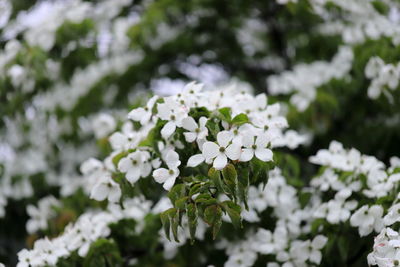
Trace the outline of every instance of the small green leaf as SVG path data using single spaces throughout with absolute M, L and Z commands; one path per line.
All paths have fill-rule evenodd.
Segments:
M 181 210 L 185 209 L 185 205 L 187 201 L 189 198 L 190 197 L 187 196 L 183 197 L 175 201 L 175 203 L 174 203 L 176 208 Z
M 102 238 L 94 242 L 90 247 L 89 251 L 86 256 L 83 262 L 82 266 L 86 267 L 109 266 L 121 266 L 122 262 L 121 256 L 118 247 L 113 240 L 110 240 Z
M 232 119 L 231 123 L 237 125 L 241 125 L 249 122 L 248 116 L 246 114 L 242 113 L 241 113 L 237 115 Z
M 170 191 L 169 190 L 168 196 L 173 204 L 175 201 L 185 196 L 186 192 L 186 189 L 184 184 L 178 184 L 174 186 L 173 186 Z
M 196 108 L 191 108 L 188 115 L 192 117 L 196 120 L 203 116 L 205 117 L 209 117 L 210 115 L 210 111 L 208 111 L 208 109 L 204 107 L 198 107 Z
M 204 212 L 204 219 L 206 223 L 212 227 L 213 240 L 214 239 L 215 239 L 219 231 L 220 227 L 222 224 L 222 210 L 220 206 L 218 205 L 211 205 L 206 208 Z
M 221 178 L 220 171 L 219 171 L 212 167 L 212 168 L 209 169 L 208 176 L 210 177 L 213 184 L 217 189 L 217 190 L 221 192 L 225 192 Z
M 198 218 L 196 205 L 192 203 L 191 203 L 187 205 L 187 212 L 189 228 L 190 235 L 192 244 L 193 244 L 195 237 L 197 225 L 197 220 Z
M 222 108 L 218 110 L 221 116 L 220 116 L 224 121 L 231 122 L 231 108 L 227 107 L 223 107 L 225 108 Z
M 215 139 L 217 135 L 220 131 L 219 123 L 219 119 L 215 118 L 214 119 L 210 119 L 206 122 L 206 126 L 210 132 L 211 136 L 214 136 Z
M 235 168 L 232 164 L 228 164 L 222 171 L 223 176 L 224 180 L 228 185 L 231 184 L 236 184 L 237 178 L 237 173 Z
M 225 201 L 221 204 L 224 209 L 228 214 L 230 218 L 232 223 L 236 229 L 238 229 L 242 227 L 241 221 L 241 217 L 240 215 L 241 211 L 241 207 L 233 202 L 231 201 Z
M 169 214 L 168 214 L 171 226 L 171 228 L 174 238 L 176 242 L 179 242 L 178 235 L 178 229 L 180 222 L 179 210 L 173 209 L 174 211 L 169 212 Z
M 189 191 L 189 196 L 191 197 L 196 194 L 199 193 L 202 186 L 200 183 L 194 183 L 196 184 L 192 185 Z
M 164 231 L 166 235 L 167 239 L 171 241 L 170 236 L 170 222 L 168 212 L 170 211 L 168 210 L 166 211 L 165 211 L 160 214 L 160 218 L 163 226 Z

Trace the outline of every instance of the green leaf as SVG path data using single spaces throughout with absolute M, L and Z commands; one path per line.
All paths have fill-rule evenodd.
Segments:
M 246 210 L 248 210 L 248 205 L 247 200 L 248 196 L 249 180 L 249 168 L 247 167 L 245 168 L 239 168 L 238 171 L 238 185 L 237 189 L 239 198 L 243 201 L 245 206 Z
M 177 211 L 176 209 L 175 213 L 170 213 L 169 216 L 171 224 L 171 227 L 174 238 L 176 242 L 179 242 L 178 235 L 178 229 L 180 222 L 180 218 L 178 209 Z
M 166 235 L 167 239 L 171 241 L 170 236 L 170 222 L 168 212 L 170 211 L 168 210 L 166 211 L 165 211 L 160 214 L 160 218 L 163 226 L 164 231 Z
M 238 229 L 242 227 L 240 212 L 241 214 L 241 207 L 233 202 L 231 201 L 225 201 L 221 204 L 224 209 L 228 214 L 230 218 L 232 223 L 236 229 Z
M 120 266 L 122 263 L 121 254 L 120 256 L 119 250 L 117 246 L 113 240 L 110 240 L 102 238 L 96 241 L 91 245 L 88 253 L 85 258 L 83 262 L 83 267 L 116 266 Z
M 242 113 L 241 113 L 237 115 L 232 119 L 231 123 L 237 125 L 241 125 L 249 122 L 248 116 L 246 114 Z
M 219 171 L 212 167 L 212 168 L 209 169 L 208 176 L 210 177 L 213 184 L 217 189 L 217 190 L 221 192 L 225 192 L 224 187 L 222 182 L 221 177 L 220 171 Z
M 227 107 L 223 107 L 225 108 L 222 108 L 218 110 L 221 116 L 219 117 L 223 120 L 227 122 L 231 122 L 231 108 Z
M 232 164 L 228 164 L 222 171 L 223 176 L 224 180 L 227 184 L 236 184 L 237 180 L 237 173 L 235 168 Z
M 217 203 L 217 200 L 210 195 L 210 193 L 204 193 L 199 195 L 198 195 L 195 201 L 195 203 L 201 203 L 207 205 L 209 205 Z
M 196 205 L 192 203 L 191 203 L 187 205 L 187 212 L 189 228 L 190 235 L 191 239 L 191 243 L 193 244 L 195 237 L 197 225 L 198 222 L 197 221 L 198 218 Z
M 223 188 L 227 188 L 228 193 L 227 194 L 231 199 L 233 198 L 236 202 L 237 196 L 237 173 L 235 168 L 232 164 L 228 164 L 222 171 L 223 178 L 224 182 L 226 185 L 227 186 Z
M 172 203 L 174 203 L 179 199 L 185 196 L 186 194 L 186 189 L 184 184 L 178 184 L 174 186 L 173 186 L 170 191 L 169 190 L 168 196 Z
M 199 107 L 195 108 L 191 108 L 188 115 L 192 117 L 196 120 L 203 116 L 208 118 L 210 115 L 210 111 L 208 111 L 208 109 L 204 107 Z
M 222 223 L 222 210 L 220 206 L 218 205 L 211 205 L 206 208 L 204 212 L 204 219 L 206 223 L 212 227 L 212 231 L 213 239 L 215 239 L 219 231 L 220 227 Z
M 389 12 L 390 8 L 384 3 L 381 1 L 372 1 L 371 3 L 373 6 L 380 14 L 385 15 Z
M 216 118 L 212 119 L 210 119 L 206 122 L 206 126 L 210 132 L 211 136 L 212 135 L 215 139 L 217 135 L 220 131 L 219 122 L 220 121 Z
M 201 183 L 196 183 L 192 185 L 189 191 L 189 197 L 191 197 L 196 194 L 200 192 L 202 186 Z
M 176 208 L 181 210 L 185 209 L 185 205 L 189 198 L 190 197 L 187 196 L 183 197 L 175 201 L 174 205 Z

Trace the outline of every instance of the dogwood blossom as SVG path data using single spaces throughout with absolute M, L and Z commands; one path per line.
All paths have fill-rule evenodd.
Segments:
M 168 169 L 164 168 L 160 168 L 153 171 L 153 176 L 157 183 L 162 183 L 165 190 L 170 190 L 174 184 L 176 179 L 179 175 L 180 172 L 178 168 L 180 166 L 181 162 L 180 162 L 178 153 L 172 150 L 170 150 L 166 155 L 164 160 L 166 164 L 168 167 Z
M 220 131 L 217 136 L 217 143 L 212 142 L 208 141 L 203 144 L 203 148 L 202 153 L 206 161 L 213 159 L 213 165 L 217 170 L 221 170 L 226 166 L 228 158 L 232 160 L 238 160 L 241 153 L 240 148 L 241 148 L 240 144 L 234 143 L 230 143 L 233 138 L 233 134 L 228 131 Z

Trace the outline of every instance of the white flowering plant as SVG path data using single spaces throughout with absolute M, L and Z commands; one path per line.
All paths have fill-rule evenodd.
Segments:
M 34 266 L 263 266 L 271 267 L 336 266 L 367 266 L 391 267 L 400 265 L 400 206 L 399 202 L 400 158 L 400 100 L 400 2 L 366 0 L 186 1 L 162 0 L 44 1 L 0 0 L 0 265 L 25 267 Z

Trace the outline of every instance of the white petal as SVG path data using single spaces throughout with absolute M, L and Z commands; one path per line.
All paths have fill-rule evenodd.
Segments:
M 108 195 L 108 199 L 110 202 L 114 202 L 114 203 L 119 201 L 121 196 L 121 190 L 119 186 L 120 185 L 116 185 L 112 187 Z
M 255 99 L 257 103 L 258 108 L 265 109 L 267 104 L 267 98 L 265 94 L 265 93 L 261 94 L 260 94 L 255 97 Z
M 267 145 L 269 141 L 269 139 L 266 134 L 262 134 L 258 136 L 255 143 L 258 148 L 265 148 Z
M 153 172 L 153 176 L 156 182 L 160 183 L 164 183 L 169 177 L 169 173 L 167 169 L 163 168 L 159 168 Z
M 245 162 L 246 162 L 252 159 L 254 155 L 254 150 L 252 149 L 242 149 L 242 150 L 239 160 Z
M 166 156 L 166 162 L 167 166 L 171 169 L 174 169 L 178 167 L 181 163 L 179 159 L 179 155 L 173 150 L 169 150 Z
M 133 168 L 132 161 L 130 158 L 126 157 L 124 158 L 122 158 L 118 163 L 118 169 L 122 172 L 126 173 L 128 171 L 132 168 Z
M 203 127 L 204 129 L 207 122 L 208 119 L 205 117 L 201 117 L 199 120 L 199 125 L 202 130 Z
M 255 150 L 255 154 L 257 158 L 263 161 L 271 161 L 273 156 L 273 154 L 271 150 L 269 149 L 262 148 L 258 148 Z
M 313 250 L 310 254 L 310 261 L 316 264 L 320 264 L 322 257 L 322 255 L 320 251 L 318 250 L 314 251 Z
M 219 146 L 216 144 L 212 142 L 206 142 L 203 144 L 203 148 L 202 152 L 205 159 L 209 159 L 214 158 L 219 154 Z
M 165 125 L 164 126 L 161 131 L 161 134 L 164 139 L 168 139 L 174 132 L 176 128 L 176 124 L 174 122 L 170 121 Z
M 144 125 L 148 123 L 151 117 L 152 113 L 151 112 L 147 112 L 144 114 L 143 115 L 140 121 L 141 125 Z
M 184 134 L 186 141 L 190 143 L 195 141 L 197 136 L 196 133 L 190 132 L 186 132 L 182 133 Z
M 127 142 L 128 144 L 128 138 L 123 134 L 119 132 L 116 132 L 109 137 L 109 141 L 113 149 L 119 149 L 123 147 Z
M 222 131 L 217 134 L 217 140 L 219 145 L 223 147 L 227 147 L 229 143 L 232 139 L 233 138 L 233 134 L 231 132 L 227 131 Z
M 328 241 L 327 237 L 326 237 L 322 235 L 317 235 L 313 240 L 311 244 L 314 249 L 318 249 L 318 250 L 323 248 L 327 242 Z
M 157 106 L 157 113 L 161 119 L 165 120 L 169 120 L 170 119 L 171 111 L 170 107 L 167 104 L 163 103 L 158 103 Z
M 233 143 L 226 148 L 225 153 L 230 159 L 235 160 L 239 159 L 241 151 L 241 146 L 235 143 Z
M 128 172 L 126 174 L 126 179 L 132 184 L 136 182 L 140 177 L 141 171 L 139 167 L 137 166 L 135 166 L 128 170 Z
M 88 252 L 90 247 L 90 243 L 89 242 L 85 242 L 79 249 L 78 251 L 78 255 L 82 257 L 85 257 Z
M 242 138 L 241 141 L 242 139 L 242 144 L 244 147 L 251 148 L 251 147 L 254 143 L 254 136 L 250 134 L 246 134 L 241 137 Z
M 147 162 L 148 163 L 143 163 L 140 169 L 141 171 L 141 177 L 146 177 L 151 173 L 152 167 L 151 163 Z
M 140 121 L 145 114 L 147 113 L 144 108 L 140 108 L 142 107 L 135 109 L 133 109 L 130 113 L 129 111 L 127 118 L 136 121 Z
M 218 170 L 220 170 L 224 168 L 227 164 L 227 158 L 225 154 L 221 153 L 215 158 L 213 165 L 214 168 Z
M 103 201 L 107 196 L 109 191 L 109 187 L 106 184 L 102 183 L 98 183 L 98 184 L 94 186 L 91 192 L 90 198 L 94 199 L 98 201 Z
M 182 120 L 182 127 L 187 130 L 192 132 L 195 131 L 196 128 L 198 128 L 198 126 L 194 119 L 191 117 L 187 117 Z
M 188 167 L 195 167 L 202 163 L 205 160 L 203 155 L 201 154 L 198 154 L 191 156 L 188 161 L 187 164 Z
M 205 129 L 203 130 L 199 133 L 198 134 L 197 138 L 200 139 L 205 139 L 208 134 L 208 130 L 207 128 L 203 128 Z
M 176 178 L 176 176 L 174 176 L 170 177 L 163 185 L 163 188 L 168 191 L 172 188 L 175 182 Z

